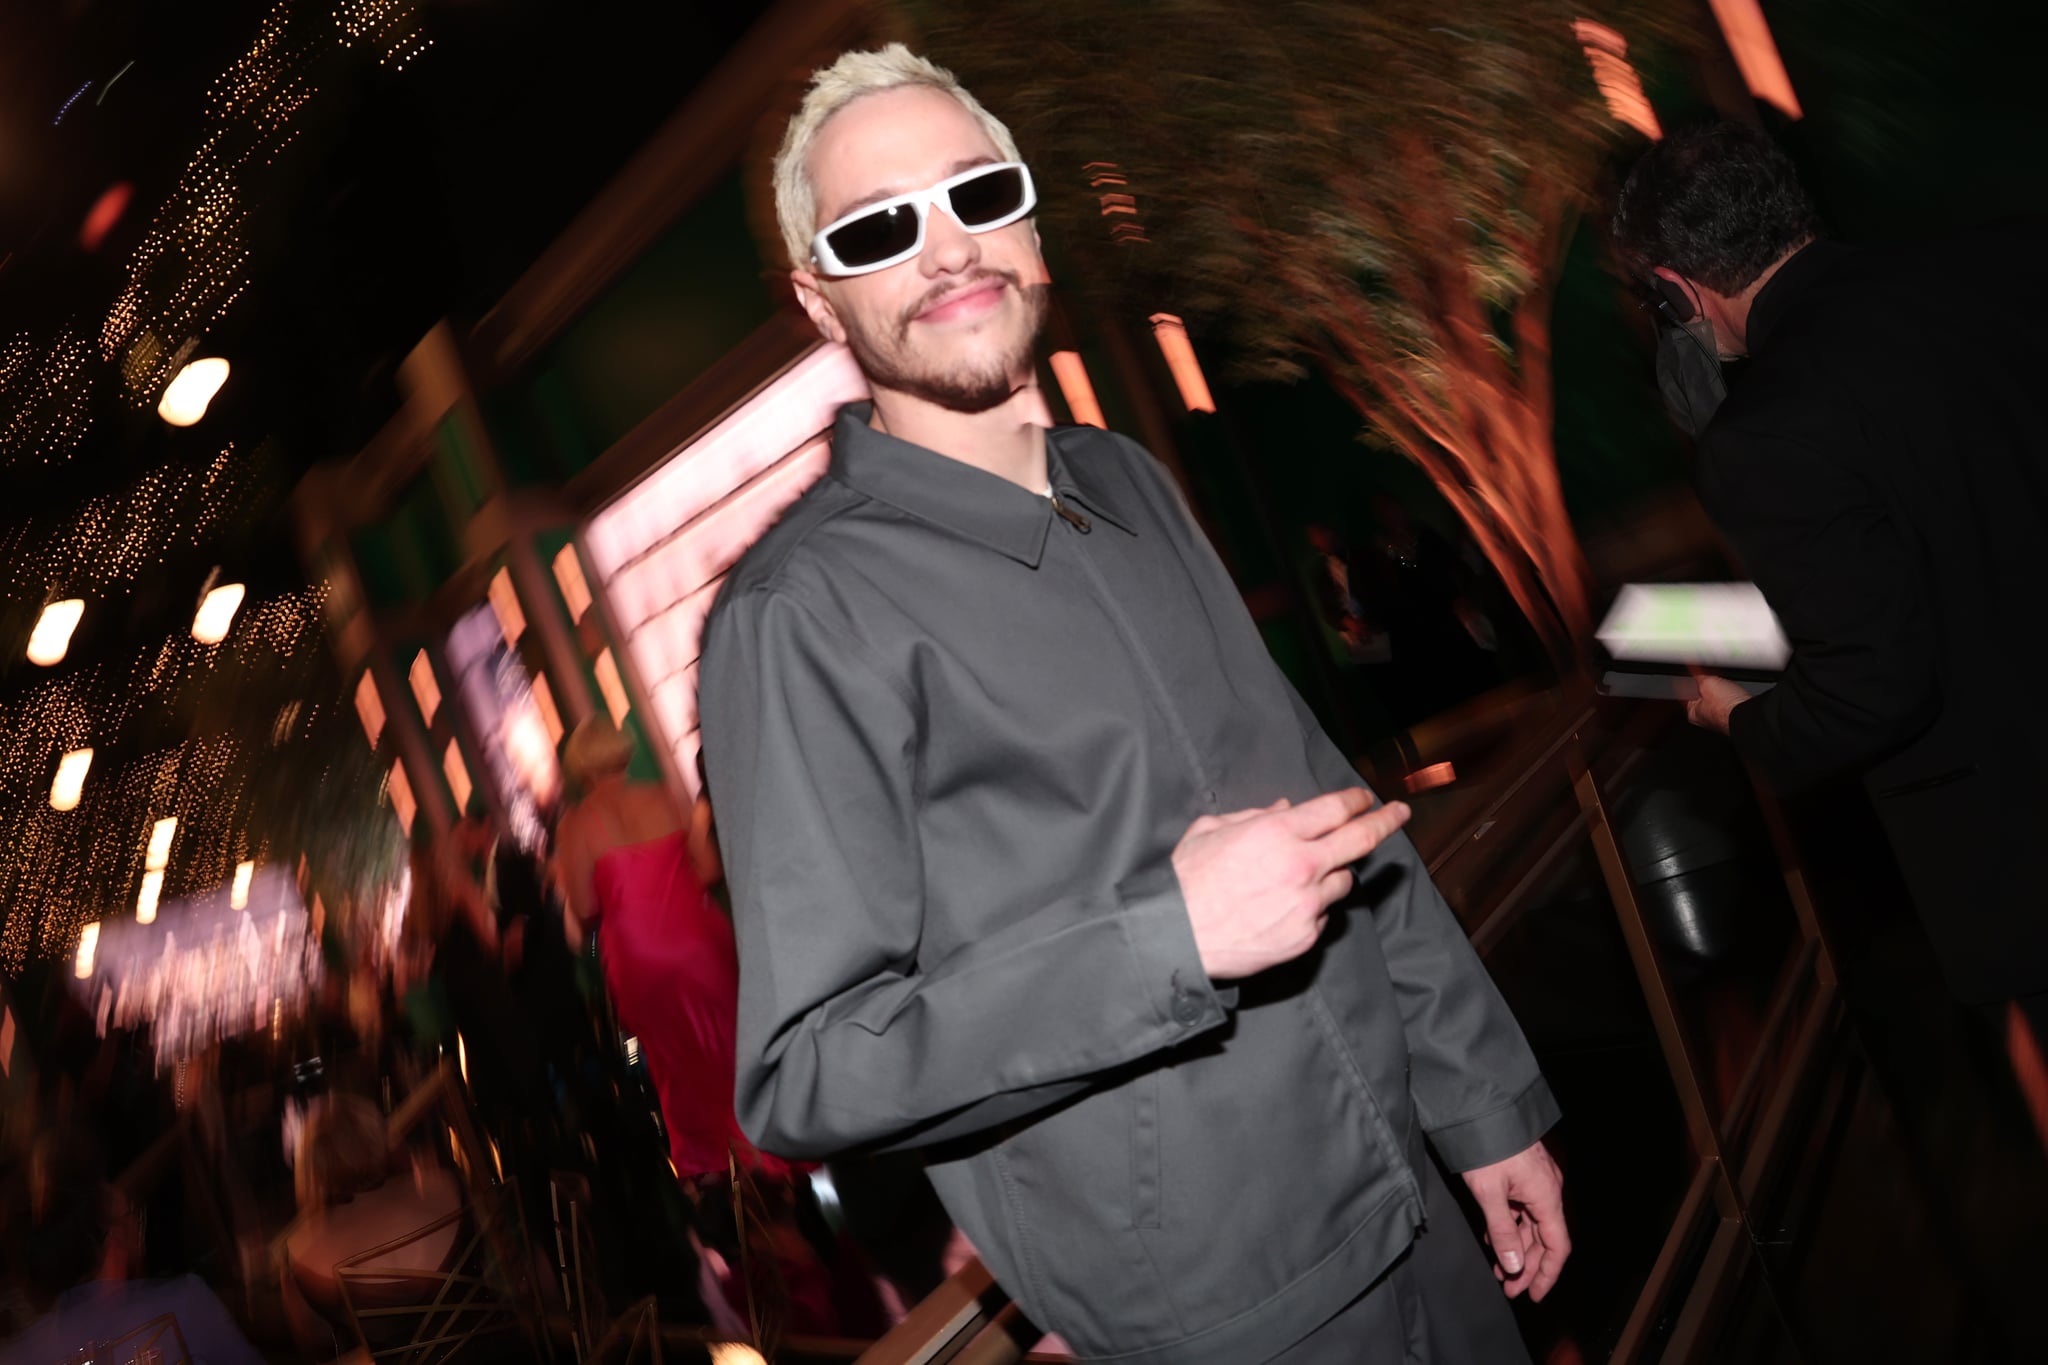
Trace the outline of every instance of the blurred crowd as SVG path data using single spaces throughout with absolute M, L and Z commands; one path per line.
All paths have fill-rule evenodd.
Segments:
M 537 847 L 522 846 L 479 807 L 412 856 L 401 928 L 388 937 L 373 913 L 323 912 L 302 967 L 310 982 L 303 1008 L 166 1051 L 152 1034 L 162 1021 L 132 1009 L 95 1019 L 97 994 L 61 964 L 32 965 L 8 990 L 24 1046 L 0 1133 L 0 1361 L 39 1365 L 99 1356 L 181 1358 L 161 1337 L 169 1314 L 185 1354 L 212 1362 L 334 1358 L 361 1347 L 476 1331 L 474 1349 L 525 1359 L 550 1349 L 581 1353 L 629 1306 L 651 1299 L 662 1322 L 741 1342 L 784 1334 L 874 1338 L 966 1257 L 912 1159 L 799 1167 L 755 1151 L 731 1114 L 736 963 L 707 802 L 681 810 L 662 786 L 627 779 L 628 741 L 601 719 L 578 729 L 565 748 L 580 799 L 548 812 Z M 474 1283 L 473 1306 L 440 1319 L 412 1310 Z

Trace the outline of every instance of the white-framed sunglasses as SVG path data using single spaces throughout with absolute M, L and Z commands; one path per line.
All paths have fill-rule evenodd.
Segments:
M 814 234 L 811 245 L 814 262 L 824 273 L 834 276 L 854 276 L 882 270 L 915 256 L 923 249 L 927 216 L 934 207 L 946 210 L 965 231 L 979 235 L 1014 223 L 1032 212 L 1036 203 L 1035 188 L 1027 167 L 1022 162 L 1001 162 L 978 166 L 929 187 L 866 205 L 832 222 Z

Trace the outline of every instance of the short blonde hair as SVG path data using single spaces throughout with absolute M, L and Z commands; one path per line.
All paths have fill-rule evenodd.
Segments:
M 633 755 L 633 744 L 606 715 L 594 715 L 579 723 L 564 746 L 563 755 L 564 765 L 577 780 L 586 785 L 598 779 L 628 769 Z
M 974 98 L 948 70 L 908 50 L 902 43 L 891 43 L 878 50 L 846 52 L 830 65 L 814 72 L 802 103 L 788 125 L 772 169 L 778 225 L 792 267 L 807 268 L 811 257 L 810 244 L 818 226 L 815 193 L 806 163 L 820 131 L 830 118 L 863 96 L 906 87 L 923 87 L 943 91 L 957 100 L 992 139 L 1004 160 L 1022 160 L 1009 129 Z

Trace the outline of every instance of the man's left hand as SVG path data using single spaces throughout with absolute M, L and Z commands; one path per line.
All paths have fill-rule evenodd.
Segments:
M 1731 715 L 1736 706 L 1751 699 L 1751 694 L 1739 685 L 1714 675 L 1701 673 L 1696 676 L 1699 696 L 1686 704 L 1687 719 L 1694 725 L 1726 736 L 1729 732 Z
M 1571 1249 L 1562 1206 L 1562 1174 L 1541 1141 L 1503 1161 L 1462 1173 L 1487 1225 L 1486 1239 L 1496 1259 L 1495 1274 L 1510 1299 L 1526 1290 L 1532 1301 L 1541 1301 L 1558 1280 Z

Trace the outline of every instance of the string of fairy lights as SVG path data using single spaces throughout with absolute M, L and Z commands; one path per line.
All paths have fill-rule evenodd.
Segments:
M 130 587 L 178 547 L 199 548 L 252 511 L 260 489 L 254 465 L 229 444 L 206 465 L 158 466 L 128 486 L 90 499 L 73 509 L 44 513 L 0 529 L 0 599 L 37 605 L 51 591 L 102 595 Z
M 164 900 L 223 883 L 243 860 L 304 852 L 329 828 L 369 815 L 374 826 L 345 856 L 365 866 L 391 858 L 396 826 L 375 804 L 382 770 L 367 753 L 344 763 L 337 737 L 359 739 L 324 644 L 325 587 L 244 600 L 225 638 L 209 645 L 182 628 L 114 657 L 75 661 L 0 697 L 0 971 L 71 952 L 85 923 L 134 912 L 144 875 L 160 876 Z M 0 476 L 69 463 L 88 450 L 96 413 L 149 408 L 253 285 L 260 265 L 256 226 L 280 165 L 345 58 L 402 71 L 431 47 L 413 0 L 276 0 L 251 40 L 206 89 L 198 145 L 125 263 L 106 313 L 47 335 L 0 334 Z M 57 600 L 80 600 L 92 620 L 276 508 L 254 463 L 230 444 L 208 463 L 170 463 L 68 509 L 12 508 L 0 520 L 0 617 L 11 627 Z M 52 777 L 65 753 L 95 749 L 70 809 L 55 806 Z M 173 815 L 178 822 L 162 854 L 147 847 L 153 829 Z
M 28 333 L 17 333 L 0 344 L 0 470 L 36 463 L 47 465 L 65 463 L 76 453 L 93 424 L 94 373 L 90 365 L 92 353 L 88 339 L 68 327 L 40 347 Z
M 82 667 L 0 704 L 0 787 L 10 798 L 0 811 L 0 904 L 35 912 L 10 914 L 0 932 L 0 970 L 17 970 L 26 957 L 69 953 L 83 922 L 133 910 L 144 867 L 143 849 L 156 819 L 177 817 L 177 849 L 161 893 L 167 898 L 223 883 L 241 860 L 268 852 L 248 845 L 258 811 L 249 791 L 259 762 L 292 767 L 291 746 L 324 723 L 348 721 L 336 699 L 304 698 L 324 663 L 325 588 L 316 586 L 245 605 L 226 640 L 206 646 L 185 633 L 144 647 L 124 662 Z M 57 811 L 47 798 L 55 755 L 84 747 L 105 746 L 139 720 L 190 715 L 196 732 L 190 738 L 150 748 L 91 772 L 76 810 Z M 293 773 L 316 787 L 324 773 Z M 250 706 L 260 697 L 282 704 Z
M 203 107 L 208 133 L 128 263 L 126 278 L 99 332 L 101 358 L 119 365 L 128 397 L 138 406 L 150 406 L 190 355 L 194 340 L 215 328 L 251 285 L 254 252 L 249 224 L 260 200 L 261 176 L 300 135 L 299 117 L 321 94 L 315 74 L 321 58 L 335 49 L 363 48 L 375 54 L 380 65 L 402 70 L 430 46 L 411 0 L 345 0 L 325 24 L 301 20 L 294 0 L 281 0 L 263 19 L 256 38 L 212 85 Z

